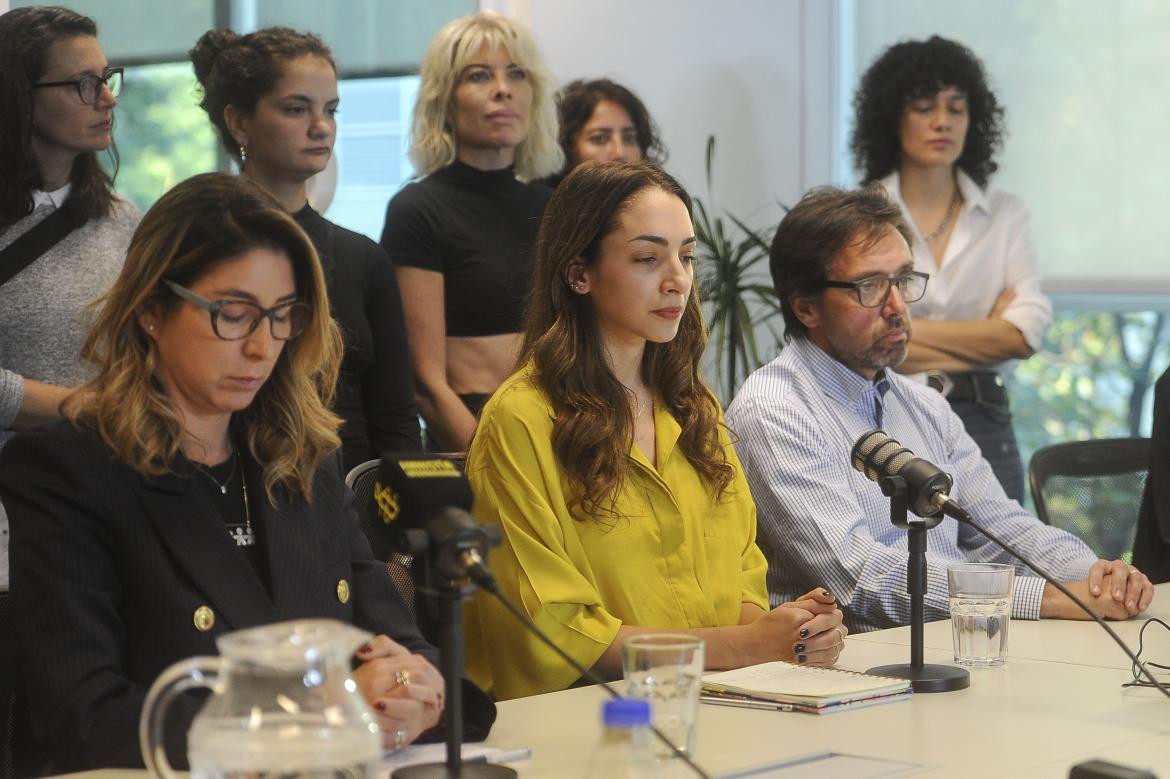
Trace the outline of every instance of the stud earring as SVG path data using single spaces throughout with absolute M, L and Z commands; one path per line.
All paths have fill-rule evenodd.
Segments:
M 152 324 L 148 324 L 146 328 L 149 332 L 154 332 L 155 328 L 156 327 Z
M 576 292 L 581 293 L 584 291 L 585 287 L 584 283 L 580 281 L 576 281 L 571 284 L 571 288 Z
M 247 151 L 246 146 L 242 145 L 239 148 L 239 156 L 241 167 L 245 164 L 247 160 Z

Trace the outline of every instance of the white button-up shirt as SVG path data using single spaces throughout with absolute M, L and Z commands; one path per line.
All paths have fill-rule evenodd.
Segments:
M 1019 329 L 1028 345 L 1034 350 L 1039 349 L 1052 318 L 1052 304 L 1042 292 L 1027 209 L 1016 196 L 993 189 L 984 191 L 960 169 L 957 178 L 963 202 L 939 267 L 922 233 L 912 220 L 900 191 L 900 178 L 897 171 L 879 181 L 892 199 L 900 206 L 914 236 L 912 251 L 915 269 L 931 275 L 924 297 L 910 306 L 912 318 L 939 320 L 973 320 L 986 318 L 999 294 L 1010 287 L 1017 295 L 1003 313 L 1003 318 Z M 1011 368 L 1016 361 L 1008 360 L 987 368 L 1003 372 Z

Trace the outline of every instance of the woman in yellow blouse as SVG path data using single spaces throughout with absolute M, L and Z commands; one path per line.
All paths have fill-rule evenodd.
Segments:
M 502 590 L 575 659 L 610 679 L 620 675 L 620 646 L 627 636 L 650 631 L 686 632 L 705 639 L 708 668 L 730 668 L 779 659 L 824 666 L 837 661 L 846 631 L 831 594 L 818 589 L 796 602 L 768 612 L 765 559 L 755 544 L 755 509 L 716 400 L 697 375 L 706 340 L 692 266 L 696 248 L 689 197 L 674 179 L 648 163 L 589 163 L 576 168 L 557 189 L 542 220 L 520 368 L 497 390 L 485 408 L 468 457 L 467 471 L 475 497 L 473 512 L 481 521 L 500 525 L 505 541 L 490 560 Z M 573 685 L 579 675 L 523 629 L 489 595 L 479 594 L 467 610 L 468 674 L 500 699 L 553 691 Z

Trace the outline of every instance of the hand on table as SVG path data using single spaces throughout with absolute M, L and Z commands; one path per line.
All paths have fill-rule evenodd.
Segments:
M 809 614 L 810 618 L 800 624 L 792 644 L 792 658 L 796 663 L 819 666 L 833 666 L 844 647 L 844 639 L 849 630 L 843 623 L 843 614 L 837 606 L 834 597 L 825 589 L 818 587 L 794 601 L 783 604 L 777 609 L 795 609 Z
M 383 732 L 383 744 L 386 749 L 398 748 L 415 740 L 423 732 L 438 724 L 444 705 L 444 681 L 441 675 L 425 657 L 415 654 L 383 635 L 378 635 L 355 654 L 362 664 L 353 672 L 353 677 L 366 701 L 374 708 L 380 728 Z
M 1102 619 L 1124 620 L 1145 610 L 1153 599 L 1154 587 L 1143 572 L 1121 560 L 1099 560 L 1090 568 L 1088 580 L 1064 584 L 1067 588 L 1083 601 Z M 1088 615 L 1050 584 L 1046 584 L 1044 591 L 1040 617 L 1072 619 L 1089 619 Z

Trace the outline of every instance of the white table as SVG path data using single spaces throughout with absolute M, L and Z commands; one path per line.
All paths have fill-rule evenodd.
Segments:
M 972 686 L 959 692 L 914 695 L 907 701 L 821 716 L 704 705 L 700 710 L 696 762 L 714 775 L 818 752 L 837 752 L 923 764 L 922 776 L 957 777 L 1066 777 L 1071 766 L 1094 757 L 1152 770 L 1165 779 L 1170 779 L 1170 701 L 1155 690 L 1120 687 L 1131 679 L 1129 660 L 1093 622 L 1012 621 L 1008 664 L 999 669 L 972 669 Z M 600 740 L 600 706 L 604 698 L 599 688 L 590 687 L 503 702 L 488 743 L 500 747 L 530 746 L 534 757 L 515 766 L 523 777 L 564 779 L 578 776 Z M 848 637 L 840 667 L 861 671 L 878 664 L 909 661 L 907 627 Z M 928 623 L 925 634 L 925 662 L 952 662 L 949 622 Z M 1151 613 L 1114 626 L 1133 650 L 1143 618 L 1156 615 L 1170 622 L 1170 585 L 1160 585 Z M 1145 656 L 1170 665 L 1170 639 L 1163 632 Z M 142 776 L 142 772 L 99 771 L 76 775 L 88 779 L 117 779 Z

